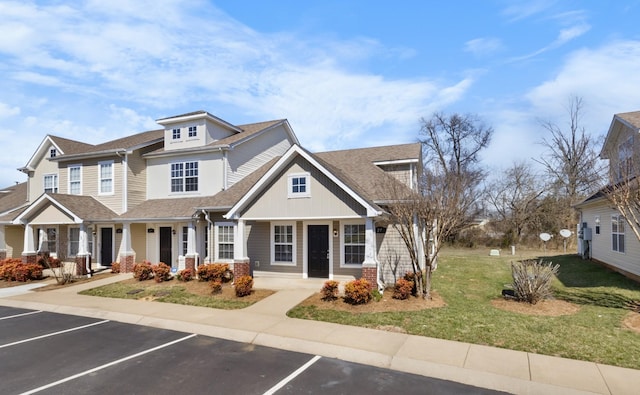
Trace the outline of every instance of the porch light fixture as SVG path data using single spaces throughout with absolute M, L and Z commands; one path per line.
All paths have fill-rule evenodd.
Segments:
M 333 237 L 338 237 L 339 233 L 338 235 L 338 231 L 337 229 L 333 229 Z
M 176 230 L 174 229 L 172 229 L 172 234 L 175 235 L 176 235 Z

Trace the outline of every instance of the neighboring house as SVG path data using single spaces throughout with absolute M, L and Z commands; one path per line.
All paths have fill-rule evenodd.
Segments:
M 0 227 L 5 256 L 21 257 L 26 261 L 35 261 L 38 254 L 46 253 L 67 261 L 75 261 L 83 274 L 90 265 L 108 266 L 117 261 L 124 271 L 131 271 L 134 264 L 143 260 L 166 263 L 179 270 L 208 262 L 228 262 L 237 274 L 332 278 L 341 276 L 364 277 L 374 282 L 392 283 L 410 269 L 405 247 L 390 223 L 384 206 L 393 200 L 385 186 L 389 179 L 405 188 L 415 188 L 422 161 L 420 143 L 319 153 L 313 154 L 302 148 L 287 121 L 281 120 L 244 125 L 234 125 L 203 111 L 157 120 L 163 129 L 138 134 L 97 145 L 92 145 L 47 135 L 25 167 L 19 169 L 29 175 L 26 185 L 13 186 L 16 204 L 0 213 Z M 0 193 L 0 211 L 5 199 Z
M 599 191 L 574 207 L 580 212 L 579 237 L 579 251 L 583 256 L 591 258 L 600 262 L 615 270 L 635 279 L 640 279 L 640 243 L 616 208 L 606 197 L 603 192 Z M 609 170 L 612 182 L 621 182 L 633 157 L 637 164 L 640 159 L 640 111 L 616 114 L 615 113 L 600 154 L 601 158 L 609 160 Z

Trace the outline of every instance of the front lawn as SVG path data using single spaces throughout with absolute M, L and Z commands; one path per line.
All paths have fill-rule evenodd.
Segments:
M 411 334 L 479 344 L 640 369 L 640 333 L 624 325 L 624 321 L 635 314 L 631 310 L 640 299 L 640 285 L 589 261 L 585 261 L 574 255 L 549 256 L 544 259 L 560 265 L 560 272 L 554 283 L 554 293 L 557 298 L 576 304 L 577 312 L 557 316 L 529 314 L 505 310 L 494 306 L 506 284 L 511 284 L 510 262 L 521 257 L 502 256 L 490 258 L 488 251 L 444 250 L 441 256 L 438 269 L 433 275 L 433 288 L 447 306 L 416 311 L 403 311 L 359 313 L 322 308 L 307 304 L 298 306 L 289 312 L 290 317 L 333 322 L 342 324 L 375 328 L 396 328 Z

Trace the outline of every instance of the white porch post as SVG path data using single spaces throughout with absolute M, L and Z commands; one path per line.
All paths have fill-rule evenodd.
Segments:
M 39 229 L 38 227 L 39 237 L 39 243 L 38 247 L 37 252 L 40 252 L 44 251 L 48 252 L 48 235 L 45 228 L 40 227 Z
M 187 234 L 187 249 L 185 257 L 185 268 L 195 271 L 198 264 L 198 254 L 196 250 L 196 224 L 195 220 L 188 223 Z
M 88 253 L 88 244 L 87 229 L 86 225 L 84 223 L 80 224 L 79 234 L 79 238 L 78 255 L 87 255 Z
M 243 219 L 238 219 L 235 229 L 234 242 L 234 260 L 248 260 L 247 253 L 245 242 L 245 223 Z
M 34 233 L 32 225 L 26 224 L 25 226 L 23 250 L 23 255 L 27 255 L 36 254 Z
M 0 259 L 6 259 L 6 249 L 5 230 L 5 225 L 0 225 Z
M 376 244 L 375 231 L 373 218 L 367 218 L 365 225 L 365 259 L 363 264 L 372 265 L 377 265 L 378 261 L 377 262 Z
M 130 223 L 124 222 L 122 225 L 122 238 L 119 249 L 120 267 L 121 272 L 132 272 L 135 264 L 135 252 L 132 248 L 131 239 L 131 230 Z

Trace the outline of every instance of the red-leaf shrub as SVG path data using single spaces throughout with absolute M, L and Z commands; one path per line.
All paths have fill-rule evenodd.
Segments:
M 222 282 L 218 280 L 214 280 L 210 282 L 210 287 L 212 291 L 213 294 L 216 294 L 221 292 L 222 290 Z
M 159 283 L 160 282 L 167 281 L 171 280 L 171 267 L 166 264 L 162 262 L 161 262 L 156 265 L 152 265 L 152 269 L 154 276 L 155 281 Z
M 135 264 L 133 268 L 133 274 L 134 278 L 140 281 L 148 280 L 153 277 L 153 271 L 152 266 L 150 262 L 145 260 L 145 261 Z
M 418 295 L 417 294 L 417 281 L 421 281 L 421 273 L 418 273 L 417 275 L 413 272 L 407 272 L 404 277 L 404 281 L 405 280 L 409 281 L 412 285 L 411 295 L 414 296 Z
M 213 281 L 218 280 L 222 282 L 229 282 L 232 278 L 232 273 L 229 268 L 229 264 L 223 263 L 214 263 L 208 264 L 200 265 L 197 270 L 197 274 L 200 281 Z
M 405 279 L 406 278 L 400 278 L 395 284 L 393 293 L 392 298 L 401 300 L 405 300 L 409 298 L 413 293 L 414 283 Z
M 0 262 L 0 279 L 7 281 L 16 281 L 23 282 L 42 279 L 43 269 L 38 263 L 29 264 L 23 263 L 20 259 L 10 258 L 12 259 L 7 259 Z
M 236 296 L 241 297 L 247 296 L 251 294 L 253 285 L 253 278 L 250 276 L 242 276 L 235 280 L 235 292 Z
M 193 274 L 193 270 L 189 268 L 186 268 L 177 273 L 177 280 L 187 282 L 193 280 L 194 275 Z
M 121 266 L 119 262 L 113 262 L 111 265 L 111 272 L 114 273 L 120 273 L 121 269 Z
M 366 279 L 362 278 L 361 279 L 353 280 L 345 284 L 345 302 L 356 305 L 359 304 L 364 304 L 368 303 L 371 299 L 372 286 Z
M 328 280 L 324 282 L 322 289 L 321 287 L 322 300 L 327 301 L 335 301 L 338 297 L 339 285 L 339 281 Z

